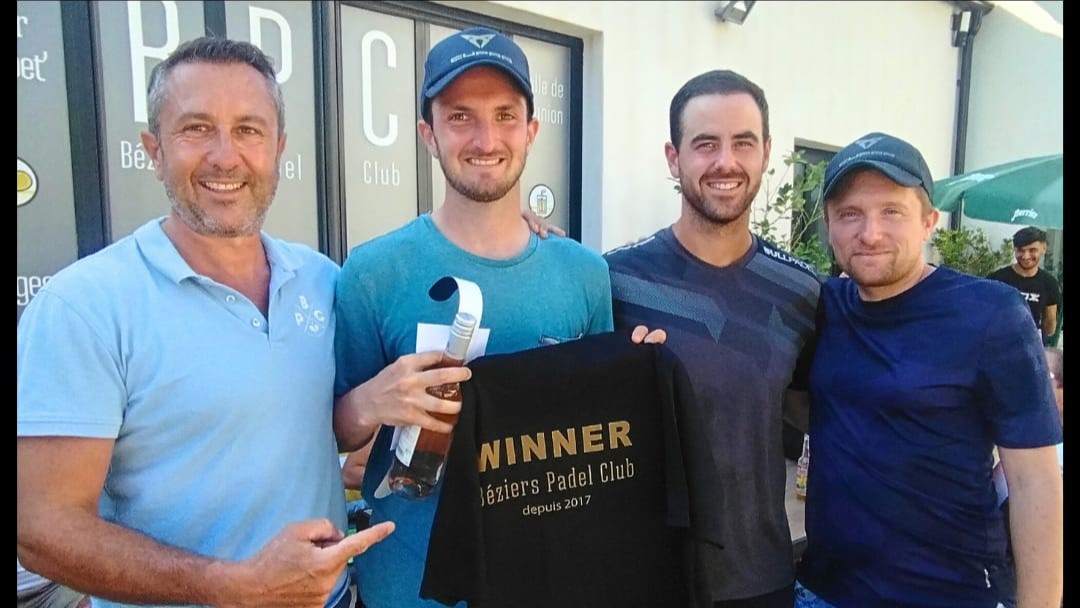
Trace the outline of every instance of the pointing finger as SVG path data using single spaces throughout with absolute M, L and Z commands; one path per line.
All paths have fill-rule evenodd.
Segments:
M 357 533 L 346 537 L 342 540 L 328 549 L 334 552 L 334 558 L 345 563 L 350 558 L 363 553 L 373 545 L 381 541 L 394 531 L 395 523 L 387 521 L 357 532 Z

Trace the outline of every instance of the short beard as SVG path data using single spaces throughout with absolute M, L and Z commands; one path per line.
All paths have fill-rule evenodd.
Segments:
M 439 162 L 443 173 L 451 188 L 468 199 L 477 202 L 488 203 L 500 200 L 518 184 L 525 165 L 522 163 L 520 172 L 503 182 L 496 182 L 486 188 L 466 183 L 450 170 L 449 171 L 436 139 L 435 143 Z
M 170 201 L 172 211 L 195 233 L 204 236 L 225 238 L 244 237 L 259 234 L 263 225 L 270 205 L 257 207 L 254 215 L 249 221 L 237 226 L 228 226 L 220 224 L 212 217 L 205 213 L 196 205 L 189 205 L 181 204 L 172 188 L 166 183 L 165 188 L 167 196 Z M 270 201 L 276 193 L 277 186 L 275 183 L 270 193 Z
M 715 210 L 709 207 L 700 191 L 696 189 L 697 184 L 687 184 L 685 178 L 680 178 L 680 184 L 683 197 L 699 218 L 715 226 L 725 226 L 741 218 L 750 207 L 760 188 L 760 183 L 752 191 L 748 191 L 746 197 L 737 208 L 738 212 L 733 215 L 722 215 Z

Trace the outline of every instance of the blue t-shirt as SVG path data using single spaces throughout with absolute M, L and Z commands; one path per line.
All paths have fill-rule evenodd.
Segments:
M 417 323 L 450 324 L 457 310 L 457 297 L 439 302 L 429 297 L 428 291 L 441 277 L 452 276 L 476 283 L 483 293 L 483 311 L 479 330 L 489 330 L 486 354 L 503 354 L 612 330 L 610 284 L 606 264 L 600 255 L 569 239 L 553 236 L 542 240 L 533 234 L 523 252 L 506 260 L 486 259 L 461 250 L 443 236 L 429 215 L 423 215 L 396 231 L 354 248 L 344 265 L 337 295 L 337 394 L 342 394 L 371 378 L 402 355 L 416 352 Z M 378 432 L 365 475 L 363 492 L 373 509 L 371 524 L 391 520 L 397 525 L 396 532 L 358 557 L 359 587 L 365 605 L 371 608 L 397 608 L 407 606 L 442 606 L 418 597 L 439 490 L 424 500 L 406 500 L 393 495 L 375 499 L 375 490 L 394 460 L 389 446 L 393 428 L 385 427 Z
M 699 259 L 680 244 L 669 227 L 642 241 L 609 253 L 616 324 L 620 329 L 640 325 L 667 330 L 667 346 L 684 363 L 694 389 L 693 408 L 681 422 L 690 486 L 697 586 L 708 603 L 763 595 L 791 584 L 795 576 L 790 531 L 785 507 L 786 469 L 782 445 L 782 399 L 792 380 L 800 355 L 812 335 L 820 282 L 809 266 L 756 237 L 744 257 L 727 266 L 718 268 Z
M 289 524 L 302 520 L 329 519 L 341 530 L 346 530 L 344 495 L 333 429 L 333 300 L 338 268 L 331 260 L 305 246 L 261 236 L 271 270 L 268 319 L 240 292 L 192 271 L 163 231 L 158 218 L 107 248 L 60 271 L 32 301 L 18 324 L 17 377 L 18 436 L 62 436 L 113 439 L 115 443 L 100 502 L 100 517 L 175 548 L 214 558 L 240 561 L 251 557 Z M 344 574 L 329 604 L 348 591 Z M 120 605 L 95 599 L 95 607 Z
M 810 464 L 806 508 L 807 548 L 799 581 L 835 606 L 888 606 L 993 607 L 997 593 L 989 585 L 1006 552 L 1006 531 L 992 479 L 992 449 L 1051 446 L 1061 441 L 1061 430 L 1041 342 L 1027 306 L 1014 288 L 940 267 L 909 290 L 883 301 L 864 302 L 851 279 L 832 279 L 823 287 L 821 337 L 811 371 Z

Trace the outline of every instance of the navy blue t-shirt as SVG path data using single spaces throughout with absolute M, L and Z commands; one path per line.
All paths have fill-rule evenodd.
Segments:
M 831 279 L 822 289 L 820 337 L 810 377 L 812 402 L 810 423 L 811 453 L 806 510 L 807 548 L 799 581 L 836 606 L 888 606 L 993 607 L 997 597 L 989 582 L 1005 555 L 1007 534 L 991 477 L 993 447 L 1028 448 L 1053 445 L 1061 441 L 1061 431 L 1041 342 L 1025 303 L 1013 288 L 941 267 L 908 291 L 883 301 L 864 303 L 851 279 Z

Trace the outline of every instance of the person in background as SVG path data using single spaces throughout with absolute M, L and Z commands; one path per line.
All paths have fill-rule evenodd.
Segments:
M 1028 304 L 1037 328 L 1041 331 L 1044 343 L 1047 344 L 1057 331 L 1058 307 L 1061 298 L 1060 287 L 1056 278 L 1049 272 L 1039 267 L 1047 248 L 1047 236 L 1045 231 L 1035 227 L 1026 227 L 1017 231 L 1012 238 L 1016 262 L 992 272 L 988 278 L 1000 281 L 1012 286 L 1019 290 Z
M 806 501 L 807 548 L 801 564 L 797 594 L 799 607 L 936 606 L 955 608 L 993 608 L 1000 593 L 994 582 L 1006 564 L 1008 532 L 992 479 L 993 451 L 996 444 L 1010 491 L 1009 520 L 1017 574 L 1017 597 L 1021 607 L 1057 608 L 1063 589 L 1062 483 L 1053 448 L 1063 438 L 1042 346 L 1032 327 L 1029 309 L 1014 288 L 926 263 L 923 251 L 939 216 L 930 203 L 934 181 L 920 152 L 907 142 L 885 133 L 870 133 L 839 151 L 826 168 L 823 199 L 829 240 L 838 262 L 850 277 L 829 279 L 822 288 L 819 334 L 809 380 L 811 395 L 809 431 L 814 441 Z
M 141 137 L 171 203 L 170 213 L 56 274 L 26 308 L 17 331 L 17 556 L 27 567 L 59 583 L 93 595 L 95 608 L 125 605 L 352 606 L 346 562 L 393 531 L 389 522 L 347 537 L 344 494 L 333 430 L 333 301 L 338 268 L 331 260 L 303 245 L 284 242 L 260 231 L 276 190 L 286 137 L 282 96 L 270 59 L 252 44 L 219 38 L 200 38 L 182 44 L 151 73 L 148 97 L 149 128 Z
M 811 339 L 820 284 L 814 270 L 749 231 L 751 207 L 768 165 L 771 143 L 767 101 L 760 87 L 736 72 L 716 70 L 691 78 L 673 97 L 670 109 L 670 141 L 664 146 L 668 167 L 681 186 L 681 214 L 675 223 L 638 242 L 608 252 L 616 327 L 662 327 L 668 335 L 665 343 L 687 368 L 697 406 L 682 423 L 692 506 L 691 543 L 694 601 L 697 606 L 724 608 L 789 608 L 793 602 L 794 567 L 792 541 L 785 507 L 786 469 L 782 438 L 783 404 L 799 386 L 791 384 L 800 354 Z

